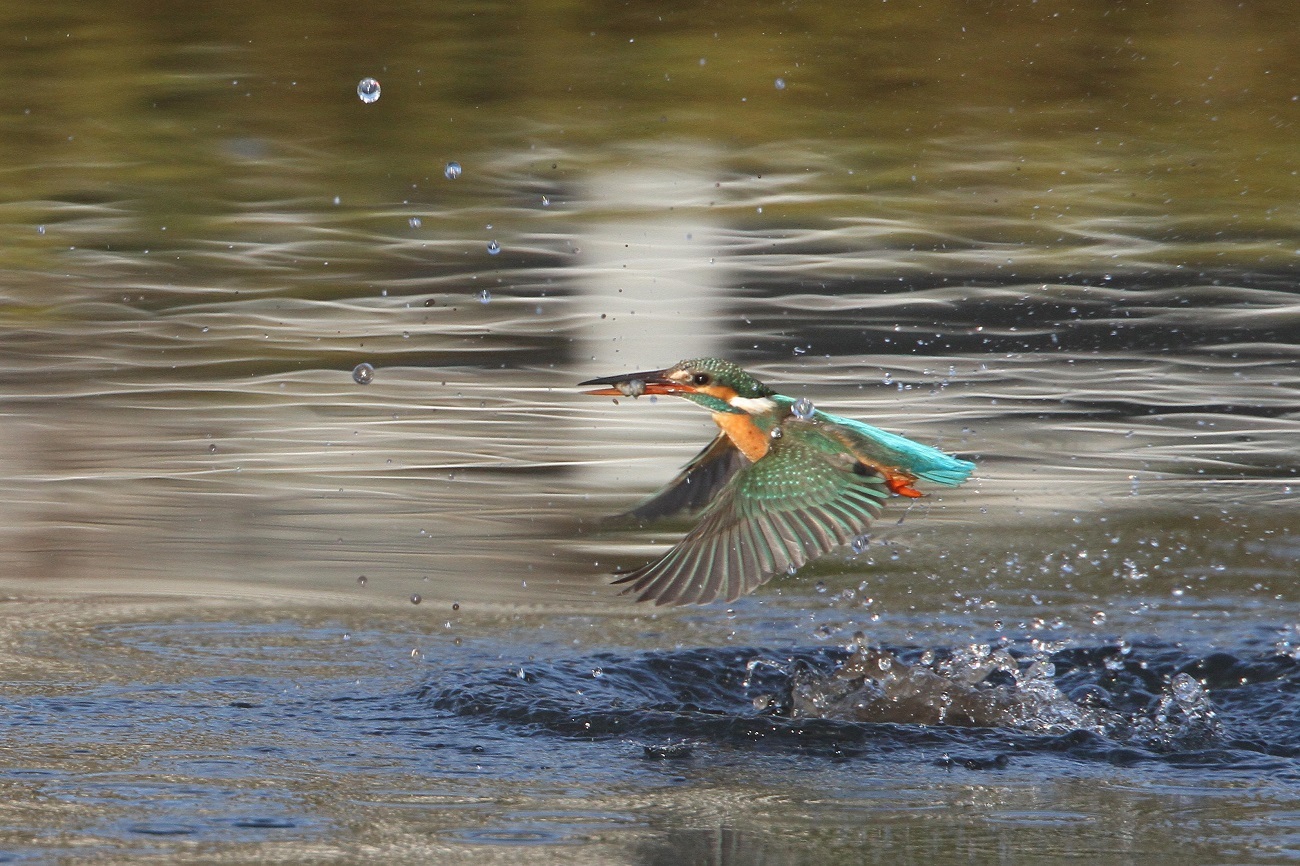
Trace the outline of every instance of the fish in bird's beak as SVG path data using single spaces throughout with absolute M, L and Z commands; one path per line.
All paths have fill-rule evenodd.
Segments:
M 689 393 L 693 390 L 688 384 L 666 377 L 670 370 L 658 370 L 645 372 L 631 373 L 593 379 L 579 383 L 579 387 L 595 385 L 610 386 L 587 391 L 586 394 L 597 396 L 626 396 L 635 398 L 644 395 L 674 395 Z

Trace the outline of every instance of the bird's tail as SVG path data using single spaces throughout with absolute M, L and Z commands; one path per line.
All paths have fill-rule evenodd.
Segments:
M 895 466 L 921 479 L 944 486 L 957 486 L 964 482 L 975 469 L 975 463 L 949 455 L 934 448 L 861 422 L 853 421 L 848 426 L 856 433 L 870 441 L 870 446 L 864 449 L 880 459 L 881 463 Z

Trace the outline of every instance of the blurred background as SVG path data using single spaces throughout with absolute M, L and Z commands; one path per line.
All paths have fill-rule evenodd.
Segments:
M 130 4 L 0 3 L 0 60 L 13 87 L 0 121 L 0 644 L 9 708 L 0 709 L 0 788 L 14 805 L 0 839 L 2 856 L 220 856 L 253 861 L 357 856 L 587 857 L 594 860 L 748 862 L 756 850 L 794 862 L 860 862 L 866 850 L 906 861 L 1079 849 L 1112 800 L 1063 784 L 1027 803 L 1028 774 L 982 793 L 928 767 L 911 788 L 864 770 L 760 765 L 762 782 L 707 763 L 662 775 L 617 771 L 618 741 L 553 785 L 552 745 L 509 728 L 495 744 L 510 772 L 474 757 L 479 726 L 440 728 L 410 689 L 519 662 L 603 651 L 616 660 L 681 647 L 847 645 L 863 629 L 872 643 L 932 647 L 997 644 L 1035 654 L 1073 647 L 1154 645 L 1291 658 L 1300 616 L 1295 486 L 1300 455 L 1300 148 L 1300 14 L 1288 0 L 786 3 Z M 575 382 L 701 355 L 736 359 L 783 392 L 976 460 L 977 478 L 915 503 L 891 503 L 864 552 L 842 551 L 729 607 L 647 612 L 605 584 L 609 573 L 653 558 L 688 525 L 613 527 L 601 522 L 662 485 L 715 432 L 706 415 L 684 402 L 584 398 Z M 1130 855 L 1196 850 L 1231 860 L 1246 826 L 1279 856 L 1295 849 L 1293 794 L 1241 793 L 1240 762 L 1169 782 L 1180 797 L 1224 785 L 1205 810 L 1241 823 L 1170 837 L 1160 820 L 1135 824 Z M 173 726 L 207 704 L 266 708 L 256 740 L 223 713 Z M 423 724 L 475 771 L 449 770 L 406 740 Z M 823 820 L 790 819 L 818 792 L 849 786 Z M 896 817 L 898 833 L 862 838 L 863 802 Z M 301 690 L 306 722 L 289 723 L 275 698 Z M 380 732 L 364 751 L 340 758 L 335 746 Z M 1124 801 L 1132 814 L 1162 814 L 1168 802 Z M 705 822 L 693 798 L 727 805 Z M 364 693 L 366 710 L 328 709 Z

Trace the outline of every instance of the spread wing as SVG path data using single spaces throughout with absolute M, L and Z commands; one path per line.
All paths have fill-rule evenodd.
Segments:
M 658 605 L 704 604 L 721 597 L 731 601 L 756 588 L 777 573 L 796 568 L 863 533 L 889 494 L 883 476 L 849 456 L 837 440 L 823 433 L 820 424 L 787 419 L 784 435 L 774 441 L 768 454 L 754 463 L 741 465 L 704 513 L 698 525 L 661 559 L 615 580 L 615 584 L 628 584 L 625 592 L 638 593 L 638 601 L 653 601 Z
M 669 516 L 684 510 L 694 511 L 703 508 L 732 477 L 749 462 L 725 434 L 720 434 L 690 461 L 674 479 L 644 502 L 620 516 L 646 520 Z

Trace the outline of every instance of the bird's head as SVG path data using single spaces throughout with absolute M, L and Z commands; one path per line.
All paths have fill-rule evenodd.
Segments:
M 755 414 L 771 410 L 773 404 L 770 398 L 775 392 L 734 363 L 716 358 L 701 358 L 681 361 L 667 369 L 603 377 L 582 382 L 580 386 L 596 385 L 609 386 L 585 392 L 592 395 L 607 396 L 673 395 L 686 398 L 715 412 Z

